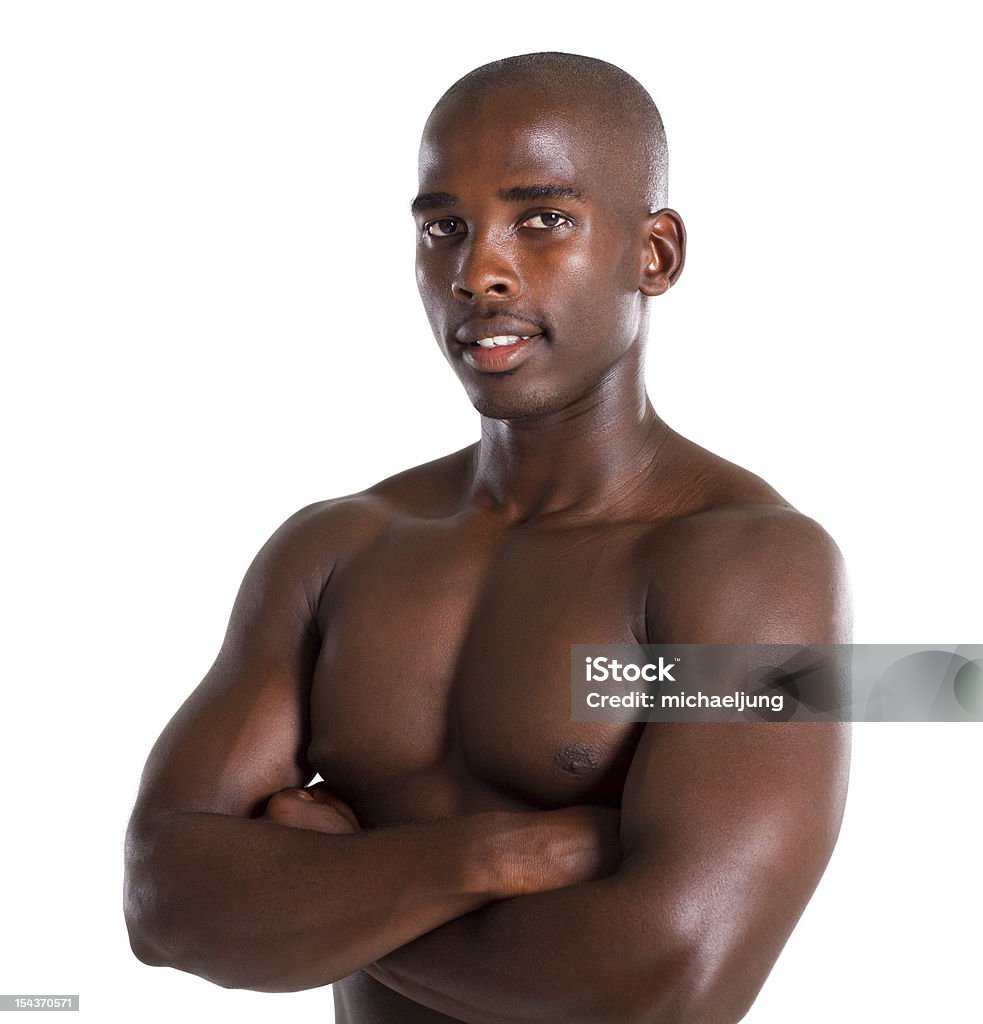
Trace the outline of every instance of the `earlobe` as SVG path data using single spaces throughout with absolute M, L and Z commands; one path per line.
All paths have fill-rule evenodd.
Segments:
M 674 210 L 666 208 L 654 213 L 647 219 L 643 267 L 639 287 L 643 294 L 650 296 L 662 295 L 673 285 L 681 274 L 685 262 L 686 242 L 685 227 L 681 218 Z

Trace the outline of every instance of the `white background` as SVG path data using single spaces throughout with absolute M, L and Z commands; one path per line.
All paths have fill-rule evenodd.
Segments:
M 211 663 L 241 574 L 265 537 L 293 510 L 461 447 L 476 437 L 476 418 L 435 348 L 415 292 L 410 216 L 419 128 L 441 90 L 475 65 L 513 53 L 555 48 L 601 56 L 633 72 L 656 97 L 669 129 L 672 203 L 688 221 L 691 254 L 681 285 L 655 306 L 648 379 L 657 409 L 681 432 L 759 473 L 835 535 L 853 572 L 858 642 L 981 643 L 979 240 L 981 236 L 978 57 L 967 4 L 727 4 L 471 5 L 432 3 L 388 13 L 368 5 L 172 2 L 6 2 L 0 9 L 0 316 L 3 453 L 3 868 L 0 877 L 0 992 L 80 993 L 85 1016 L 96 1022 L 206 1020 L 225 1010 L 244 1020 L 331 1018 L 327 990 L 283 996 L 224 991 L 192 977 L 140 965 L 129 953 L 120 910 L 122 836 L 144 758 L 161 727 Z M 858 728 L 851 800 L 832 866 L 748 1021 L 980 1021 L 982 733 L 975 726 L 873 725 Z

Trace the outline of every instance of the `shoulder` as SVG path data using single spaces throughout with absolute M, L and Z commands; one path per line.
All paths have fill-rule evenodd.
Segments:
M 395 474 L 360 492 L 311 503 L 294 513 L 270 537 L 260 554 L 269 560 L 309 572 L 328 574 L 333 564 L 353 554 L 382 534 L 391 526 L 407 519 L 424 518 L 447 514 L 460 503 L 470 471 L 473 448 L 468 448 L 437 460 Z
M 412 518 L 439 514 L 438 509 L 451 503 L 455 479 L 460 476 L 460 468 L 468 459 L 466 451 L 390 477 L 361 492 L 315 502 L 296 511 L 277 528 L 259 550 L 245 574 L 234 606 L 228 638 L 271 636 L 276 643 L 290 630 L 299 636 L 314 628 L 323 595 L 335 572 L 350 563 L 395 525 Z
M 717 565 L 723 575 L 736 571 L 791 575 L 810 566 L 829 567 L 842 561 L 836 543 L 819 523 L 785 503 L 757 501 L 727 504 L 709 508 L 673 523 L 672 531 L 687 564 L 695 569 Z
M 785 504 L 757 502 L 717 506 L 674 522 L 661 541 L 667 551 L 666 571 L 652 573 L 649 627 L 680 642 L 713 643 L 819 643 L 848 642 L 850 631 L 850 601 L 845 565 L 837 545 L 820 524 Z
M 849 596 L 842 556 L 834 541 L 818 522 L 800 513 L 761 478 L 677 436 L 671 445 L 672 477 L 679 482 L 680 502 L 675 514 L 652 529 L 651 543 L 654 556 L 649 563 L 647 630 L 650 637 L 681 642 L 708 643 L 798 643 L 847 642 L 850 630 Z

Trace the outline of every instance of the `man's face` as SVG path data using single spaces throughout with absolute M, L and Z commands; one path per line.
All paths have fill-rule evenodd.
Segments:
M 436 338 L 476 408 L 487 417 L 517 419 L 560 412 L 616 383 L 626 355 L 641 337 L 644 305 L 638 282 L 645 257 L 645 219 L 648 212 L 633 182 L 627 184 L 624 158 L 592 141 L 589 116 L 570 106 L 549 105 L 514 89 L 499 91 L 478 104 L 451 100 L 429 122 L 420 151 L 420 193 L 413 207 L 418 230 L 417 283 Z

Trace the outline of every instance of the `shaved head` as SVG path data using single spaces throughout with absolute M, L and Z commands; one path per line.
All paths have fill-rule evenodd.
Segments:
M 618 67 L 596 58 L 557 52 L 541 52 L 510 57 L 476 68 L 451 86 L 436 105 L 428 121 L 426 135 L 437 128 L 445 118 L 469 111 L 508 119 L 510 111 L 510 96 L 538 100 L 544 106 L 555 107 L 576 115 L 591 143 L 625 168 L 626 200 L 646 205 L 652 213 L 667 207 L 667 147 L 662 118 L 650 95 L 637 80 Z
M 666 207 L 666 148 L 661 116 L 645 89 L 623 70 L 597 59 L 549 52 L 516 56 L 479 67 L 452 85 L 433 109 L 421 139 L 418 194 L 410 205 L 418 227 L 417 282 L 434 334 L 476 408 L 487 418 L 516 421 L 553 415 L 594 400 L 599 389 L 630 387 L 641 378 L 649 299 L 665 292 L 682 271 L 686 234 L 678 214 Z

